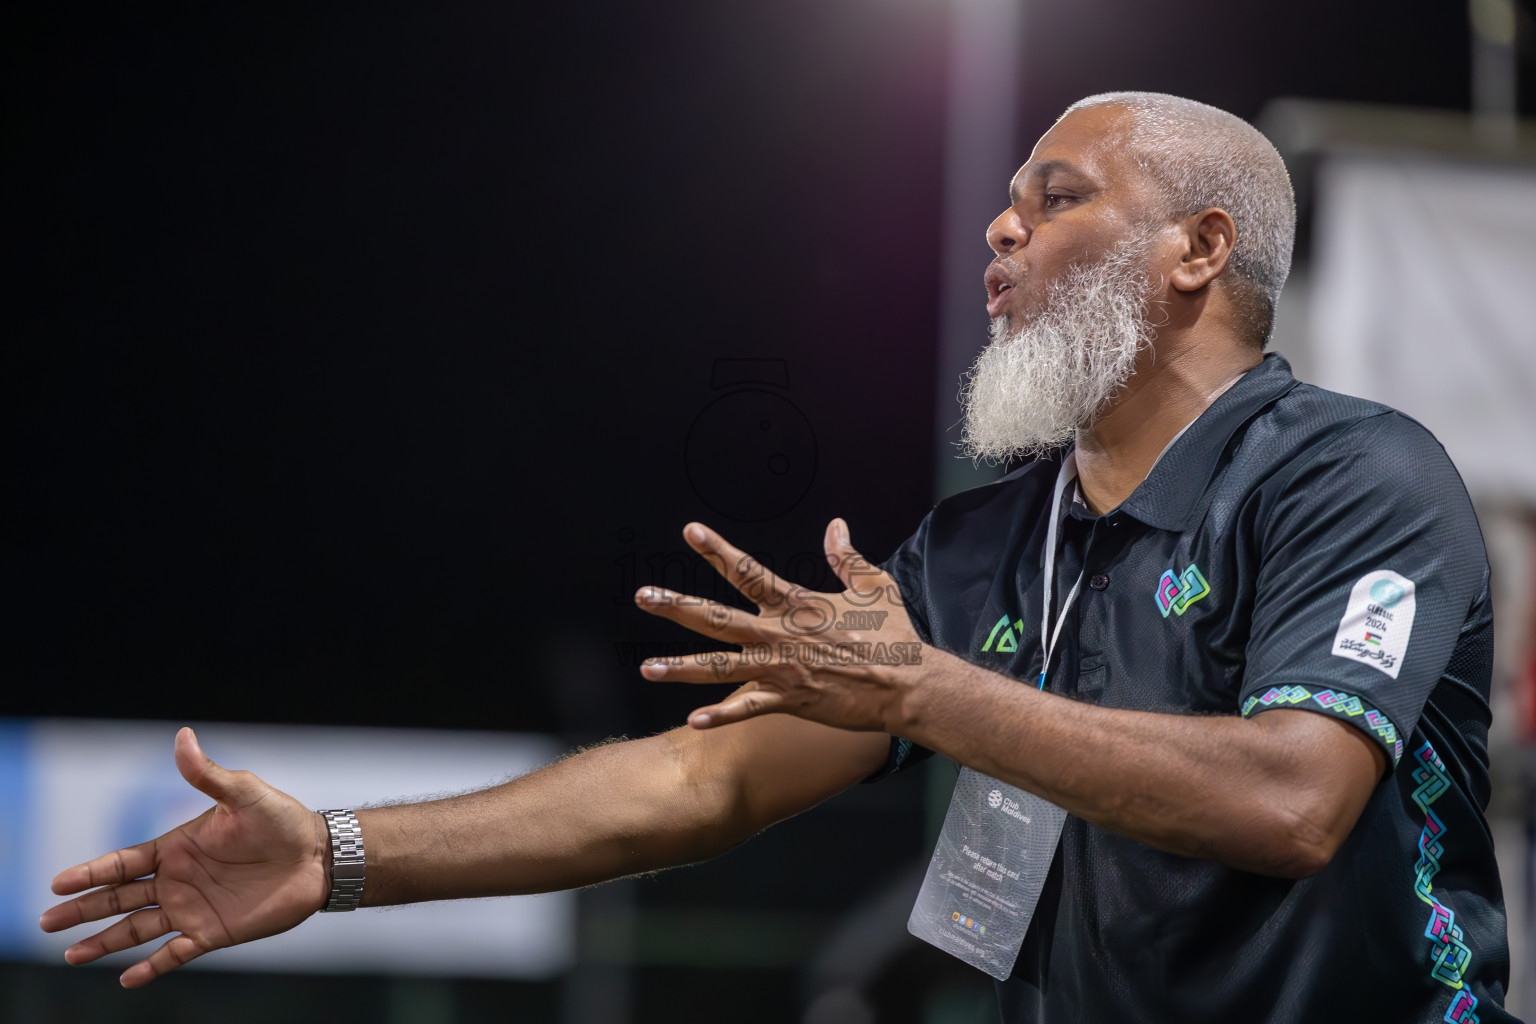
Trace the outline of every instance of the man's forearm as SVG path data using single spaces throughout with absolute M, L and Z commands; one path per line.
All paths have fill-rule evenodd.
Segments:
M 673 732 L 654 737 L 596 747 L 494 788 L 442 800 L 365 809 L 357 812 L 369 861 L 363 903 L 372 905 L 556 891 L 707 858 L 724 851 L 751 834 L 751 825 L 735 820 L 728 780 L 709 777 Z
M 1269 874 L 1301 876 L 1322 868 L 1361 810 L 1344 792 L 1351 764 L 1339 764 L 1340 755 L 1378 775 L 1386 760 L 1365 737 L 1338 739 L 1333 729 L 1354 730 L 1303 711 L 1275 711 L 1248 721 L 1234 716 L 1181 716 L 1098 707 L 1044 693 L 940 651 L 924 651 L 923 675 L 902 700 L 893 727 L 899 734 L 979 771 L 1045 797 L 1076 816 L 1171 852 L 1221 861 L 1227 865 Z

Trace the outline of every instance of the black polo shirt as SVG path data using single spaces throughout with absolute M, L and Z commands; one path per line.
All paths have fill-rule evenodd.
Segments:
M 1099 518 L 1064 494 L 1055 604 L 1082 572 L 1046 688 L 1068 698 L 1111 707 L 1180 714 L 1257 715 L 1278 707 L 1334 716 L 1380 745 L 1392 767 L 1330 865 L 1300 881 L 1263 876 L 1165 852 L 1069 816 L 1042 898 L 1010 980 L 998 984 L 1004 1022 L 1093 1022 L 1502 1021 L 1509 959 L 1501 888 L 1484 811 L 1489 795 L 1487 738 L 1492 639 L 1487 560 L 1471 502 L 1445 451 L 1421 425 L 1386 407 L 1296 382 L 1285 359 L 1272 354 L 1229 389 L 1185 431 L 1122 506 Z M 940 503 L 888 563 L 925 641 L 1033 686 L 1040 672 L 1043 550 L 1059 455 Z M 928 753 L 893 740 L 889 771 L 910 765 Z M 1030 750 L 1020 758 L 1075 757 L 1079 751 Z

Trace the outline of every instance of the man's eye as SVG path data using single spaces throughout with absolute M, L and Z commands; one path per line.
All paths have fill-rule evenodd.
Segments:
M 1054 193 L 1046 193 L 1044 197 L 1044 205 L 1046 209 L 1055 209 L 1062 205 L 1067 201 L 1068 197 Z

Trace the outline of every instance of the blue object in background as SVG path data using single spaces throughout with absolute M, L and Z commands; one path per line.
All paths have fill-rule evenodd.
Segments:
M 26 721 L 0 719 L 0 955 L 15 956 L 30 953 L 36 927 L 33 915 L 26 913 L 29 901 L 24 890 L 32 876 L 26 860 L 31 856 L 30 830 L 33 826 L 32 789 L 28 765 L 30 726 Z

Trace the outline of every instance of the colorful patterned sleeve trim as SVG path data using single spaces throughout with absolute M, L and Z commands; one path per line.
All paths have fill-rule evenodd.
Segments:
M 1257 709 L 1281 706 L 1292 706 L 1310 703 L 1317 708 L 1343 718 L 1356 718 L 1364 714 L 1366 724 L 1378 735 L 1392 754 L 1394 768 L 1403 755 L 1403 742 L 1394 724 L 1384 713 L 1363 703 L 1360 698 L 1341 691 L 1330 689 L 1311 690 L 1301 685 L 1271 687 L 1267 692 L 1249 697 L 1242 706 L 1241 715 L 1246 718 Z
M 1443 1017 L 1445 1024 L 1478 1024 L 1480 1018 L 1475 1011 L 1479 1001 L 1466 985 L 1464 975 L 1471 958 L 1471 952 L 1454 912 L 1435 896 L 1433 882 L 1440 869 L 1440 859 L 1445 850 L 1443 841 L 1448 830 L 1431 805 L 1452 786 L 1443 763 L 1427 741 L 1413 754 L 1417 764 L 1412 774 L 1416 786 L 1412 796 L 1426 820 L 1418 844 L 1420 855 L 1416 865 L 1414 889 L 1417 897 L 1431 909 L 1423 937 L 1429 940 L 1430 977 L 1452 990 L 1449 1007 Z

